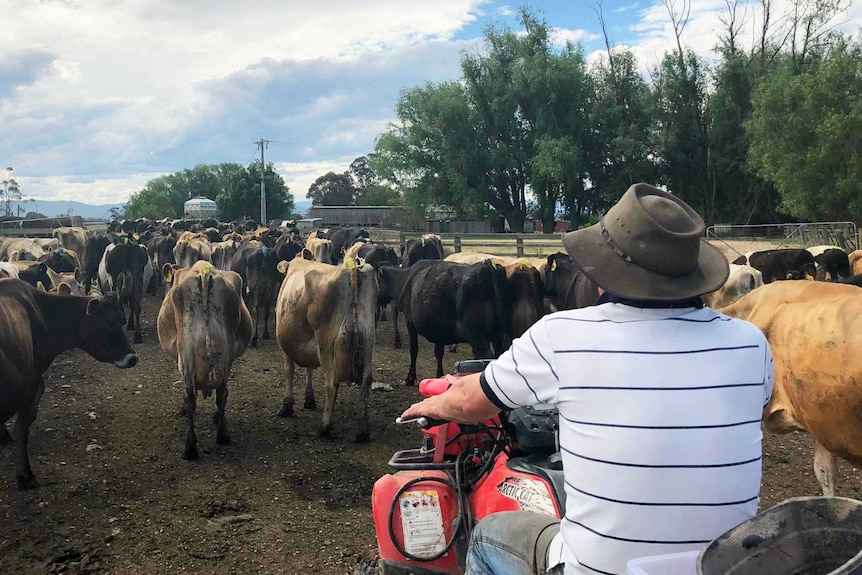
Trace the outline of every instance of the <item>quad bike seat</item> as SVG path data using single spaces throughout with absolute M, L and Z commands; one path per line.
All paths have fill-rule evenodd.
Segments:
M 565 509 L 566 498 L 564 472 L 563 471 L 561 458 L 559 452 L 549 456 L 538 454 L 529 455 L 524 457 L 518 457 L 510 459 L 507 463 L 507 467 L 515 471 L 531 474 L 535 475 L 546 480 L 555 492 L 552 495 L 559 501 L 561 509 Z

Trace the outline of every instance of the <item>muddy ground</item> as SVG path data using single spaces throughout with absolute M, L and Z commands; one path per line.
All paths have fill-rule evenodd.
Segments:
M 177 414 L 184 395 L 175 368 L 159 348 L 155 328 L 158 301 L 148 296 L 144 303 L 144 343 L 135 346 L 141 360 L 136 368 L 122 371 L 75 351 L 59 356 L 46 375 L 46 390 L 30 440 L 31 461 L 41 488 L 20 493 L 15 486 L 11 447 L 0 448 L 0 574 L 92 573 L 131 574 L 350 574 L 358 557 L 374 555 L 376 547 L 369 500 L 375 479 L 388 471 L 387 461 L 394 450 L 419 446 L 419 431 L 398 429 L 392 421 L 419 393 L 401 386 L 408 364 L 408 352 L 392 348 L 392 322 L 380 323 L 373 379 L 392 386 L 392 391 L 373 391 L 370 404 L 372 443 L 353 444 L 353 431 L 340 421 L 359 397 L 355 388 L 342 386 L 335 411 L 335 435 L 324 441 L 314 436 L 322 413 L 301 408 L 303 373 L 297 373 L 297 417 L 286 419 L 274 417 L 283 393 L 280 351 L 272 340 L 248 351 L 233 367 L 227 412 L 233 443 L 218 447 L 209 419 L 215 408 L 214 398 L 199 400 L 197 426 L 201 459 L 189 463 L 181 459 L 186 424 Z M 813 440 L 802 434 L 765 435 L 763 508 L 790 497 L 820 493 L 811 469 Z M 860 473 L 841 462 L 837 493 L 862 499 Z M 432 347 L 421 339 L 419 378 L 434 376 Z M 465 345 L 459 354 L 445 354 L 445 367 L 466 356 Z M 321 379 L 315 378 L 318 406 L 323 404 Z

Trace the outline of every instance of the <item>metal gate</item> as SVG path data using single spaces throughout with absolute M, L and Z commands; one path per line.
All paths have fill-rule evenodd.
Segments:
M 837 246 L 850 253 L 859 248 L 859 238 L 856 225 L 852 222 L 819 222 L 809 223 L 747 225 L 711 225 L 706 231 L 707 240 L 721 250 L 730 261 L 748 252 L 784 248 L 806 248 L 819 245 Z

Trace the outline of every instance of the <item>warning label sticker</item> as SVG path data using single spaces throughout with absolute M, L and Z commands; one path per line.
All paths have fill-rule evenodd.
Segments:
M 545 514 L 552 516 L 556 516 L 553 501 L 548 490 L 542 482 L 526 478 L 508 477 L 498 485 L 498 492 L 505 497 L 515 500 L 519 504 L 521 511 L 528 511 Z
M 423 490 L 419 491 L 407 491 L 402 494 L 399 501 L 404 539 L 404 547 L 407 552 L 417 557 L 430 557 L 439 553 L 445 548 L 446 542 L 438 492 L 434 490 Z

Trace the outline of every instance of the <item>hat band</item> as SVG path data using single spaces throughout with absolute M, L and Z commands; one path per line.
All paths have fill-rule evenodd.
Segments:
M 611 237 L 605 226 L 604 221 L 604 215 L 600 220 L 601 233 L 603 238 L 608 245 L 614 252 L 616 254 L 627 262 L 631 263 L 633 262 L 632 258 L 623 251 L 616 243 Z

